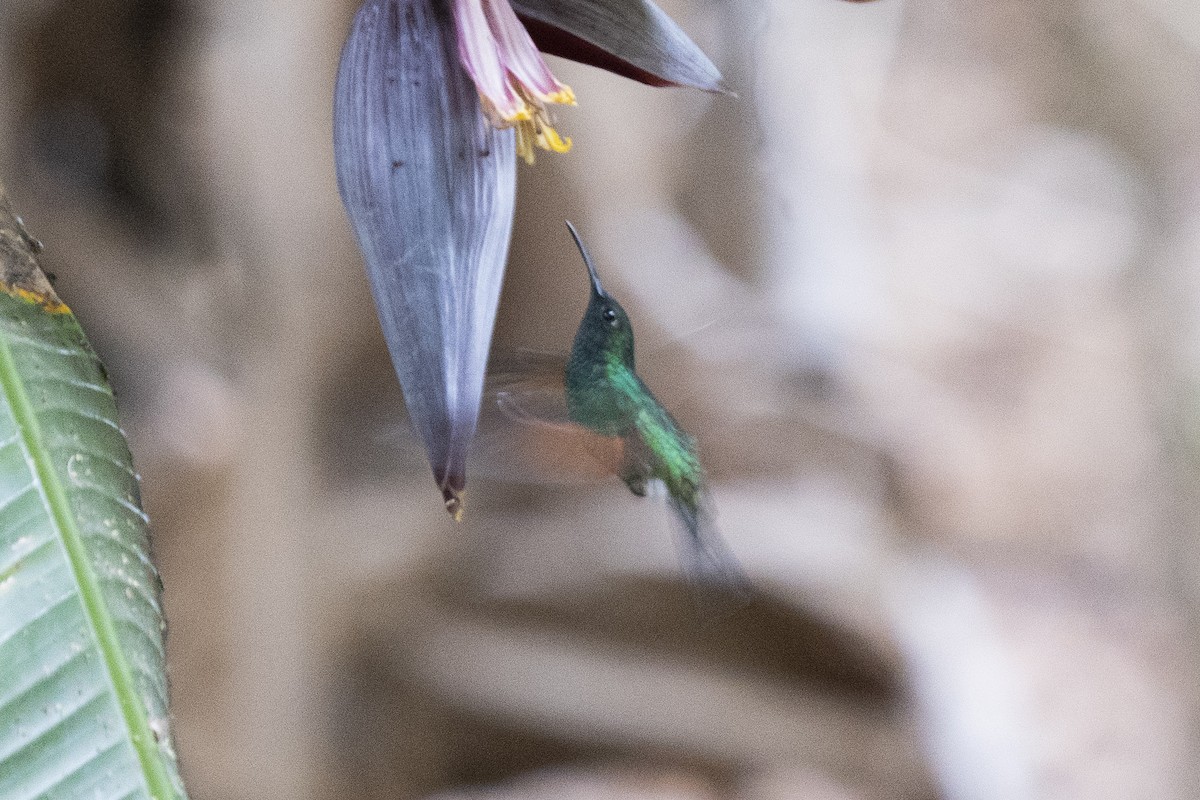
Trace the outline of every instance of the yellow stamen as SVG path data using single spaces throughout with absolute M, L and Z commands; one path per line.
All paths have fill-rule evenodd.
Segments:
M 527 125 L 518 125 L 515 130 L 516 140 L 516 149 L 517 155 L 523 159 L 527 165 L 533 165 L 535 158 L 533 146 L 535 133 L 534 132 L 532 122 Z
M 550 115 L 544 103 L 548 102 L 569 105 L 576 105 L 575 95 L 569 86 L 561 85 L 561 90 L 543 97 L 536 96 L 524 86 L 518 84 L 515 89 L 523 105 L 517 110 L 507 115 L 501 114 L 487 96 L 480 94 L 481 102 L 486 114 L 493 126 L 499 129 L 515 128 L 517 154 L 528 164 L 532 165 L 535 160 L 535 147 L 557 153 L 566 153 L 571 149 L 572 139 L 561 137 L 553 127 Z
M 546 96 L 545 101 L 549 103 L 561 104 L 574 106 L 577 105 L 573 91 L 568 85 L 561 85 L 561 90 Z
M 563 139 L 549 123 L 548 118 L 544 114 L 531 120 L 522 122 L 515 126 L 517 154 L 528 164 L 533 164 L 535 160 L 535 145 L 539 148 L 557 153 L 567 153 L 571 148 L 573 141 L 569 138 Z
M 551 127 L 545 125 L 539 133 L 537 140 L 539 147 L 558 153 L 566 153 L 571 149 L 572 141 L 568 136 L 565 140 Z
M 502 117 L 504 122 L 513 124 L 527 121 L 533 119 L 533 113 L 528 105 L 524 105 L 510 116 Z

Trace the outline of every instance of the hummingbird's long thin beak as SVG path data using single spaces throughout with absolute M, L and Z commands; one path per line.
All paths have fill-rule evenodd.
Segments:
M 576 228 L 570 221 L 566 221 L 566 225 L 574 240 L 580 252 L 588 270 L 593 290 L 596 295 L 603 297 L 605 293 L 602 288 L 596 271 L 594 265 L 586 248 Z

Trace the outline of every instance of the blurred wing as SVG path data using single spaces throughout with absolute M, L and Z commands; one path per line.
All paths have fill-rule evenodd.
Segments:
M 530 351 L 520 351 L 495 358 L 485 386 L 485 404 L 472 454 L 472 471 L 502 480 L 555 484 L 576 484 L 603 480 L 619 474 L 625 448 L 624 441 L 617 437 L 601 436 L 571 421 L 566 405 L 564 385 L 565 361 L 561 356 Z
M 565 400 L 565 360 L 559 355 L 526 350 L 494 357 L 485 384 L 486 397 L 494 408 L 514 422 L 528 424 L 540 423 L 571 424 Z

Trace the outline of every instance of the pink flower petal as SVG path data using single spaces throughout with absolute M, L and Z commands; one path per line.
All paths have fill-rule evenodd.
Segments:
M 499 58 L 518 84 L 539 100 L 546 102 L 574 104 L 574 96 L 570 89 L 555 78 L 529 35 L 507 0 L 482 0 L 483 10 L 499 48 Z
M 527 116 L 524 100 L 516 93 L 510 82 L 508 71 L 501 59 L 501 52 L 480 0 L 454 0 L 453 7 L 459 55 L 466 70 L 474 82 L 480 94 L 493 107 L 488 111 L 493 111 L 504 121 L 511 121 Z

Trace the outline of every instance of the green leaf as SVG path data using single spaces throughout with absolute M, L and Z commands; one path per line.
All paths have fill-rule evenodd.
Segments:
M 184 798 L 169 734 L 160 582 L 149 556 L 147 519 L 141 508 L 138 483 L 105 372 L 70 310 L 60 302 L 35 261 L 36 244 L 12 215 L 0 185 L 0 798 Z

